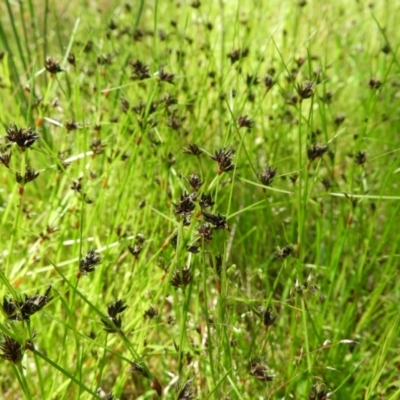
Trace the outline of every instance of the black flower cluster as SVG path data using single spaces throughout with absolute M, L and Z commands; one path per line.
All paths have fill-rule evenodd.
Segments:
M 222 174 L 222 173 L 231 171 L 235 169 L 235 165 L 233 162 L 233 156 L 234 150 L 232 149 L 227 149 L 223 148 L 215 151 L 215 155 L 210 157 L 212 158 L 211 159 L 217 162 L 219 167 L 218 174 Z
M 266 186 L 270 186 L 276 174 L 277 168 L 269 167 L 271 166 L 266 165 L 263 172 L 258 174 L 259 179 L 262 184 Z
M 1 352 L 0 357 L 12 363 L 17 364 L 21 362 L 23 355 L 23 347 L 19 342 L 12 338 L 8 336 L 4 335 L 1 342 L 0 347 Z
M 14 143 L 24 152 L 34 144 L 39 138 L 38 134 L 31 127 L 23 128 L 18 128 L 16 124 L 11 124 L 6 131 L 6 135 L 5 137 L 7 141 Z M 21 186 L 19 192 L 21 196 L 24 192 L 24 186 L 28 183 L 34 180 L 39 176 L 39 172 L 34 170 L 30 168 L 28 164 L 23 171 L 16 171 L 14 174 L 16 182 Z M 0 163 L 10 170 L 11 170 L 11 162 L 12 152 L 7 153 L 3 150 L 1 150 L 0 157 Z M 7 146 L 8 149 L 11 146 Z
M 56 74 L 64 71 L 60 66 L 59 62 L 56 60 L 50 57 L 47 57 L 45 61 L 45 66 L 46 70 L 52 74 Z
M 174 207 L 174 210 L 175 214 L 185 215 L 183 216 L 189 215 L 193 212 L 196 207 L 196 206 L 195 202 L 197 198 L 197 194 L 196 193 L 188 194 L 185 192 L 180 195 L 180 199 L 179 203 L 173 203 Z
M 316 159 L 321 157 L 327 152 L 328 148 L 328 146 L 320 143 L 314 143 L 313 145 L 308 148 L 307 153 L 308 158 L 310 161 L 314 161 Z
M 100 255 L 93 249 L 91 249 L 86 256 L 82 259 L 80 261 L 79 265 L 78 278 L 82 275 L 86 275 L 89 273 L 94 271 L 96 266 L 100 263 L 101 259 Z
M 23 300 L 10 300 L 6 297 L 3 298 L 2 308 L 4 312 L 10 320 L 19 321 L 26 320 L 24 321 L 29 321 L 32 315 L 39 311 L 49 303 L 54 297 L 50 296 L 51 286 L 49 286 L 43 295 L 37 293 L 32 296 L 25 295 Z
M 26 128 L 18 128 L 16 124 L 12 124 L 6 131 L 6 139 L 11 142 L 15 143 L 23 150 L 32 146 L 39 138 L 38 134 L 30 127 Z
M 174 272 L 170 282 L 170 284 L 176 288 L 184 288 L 189 285 L 192 280 L 193 277 L 191 272 L 189 268 L 183 268 L 182 271 L 177 270 L 175 271 Z
M 261 381 L 268 382 L 272 381 L 274 379 L 274 375 L 272 374 L 271 373 L 269 369 L 262 360 L 256 359 L 250 361 L 249 370 L 250 368 L 250 375 L 257 379 Z
M 109 333 L 115 333 L 121 331 L 122 322 L 121 317 L 117 314 L 119 314 L 126 310 L 129 307 L 121 300 L 119 299 L 113 302 L 112 302 L 107 305 L 107 310 L 108 318 L 102 318 L 101 320 L 104 326 L 104 330 Z

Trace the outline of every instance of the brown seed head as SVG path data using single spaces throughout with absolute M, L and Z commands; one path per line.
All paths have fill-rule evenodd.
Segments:
M 45 61 L 45 69 L 49 72 L 53 74 L 54 74 L 65 71 L 60 67 L 60 66 L 58 61 L 50 57 L 47 57 Z
M 372 78 L 371 80 L 370 78 L 369 85 L 372 90 L 376 90 L 380 88 L 382 84 L 381 80 L 380 80 L 376 78 Z
M 94 249 L 91 249 L 85 257 L 85 258 L 81 259 L 79 267 L 79 271 L 81 275 L 86 275 L 90 272 L 94 272 L 96 265 L 100 264 L 101 258 L 96 252 Z
M 323 156 L 327 151 L 328 150 L 328 146 L 320 143 L 315 143 L 310 147 L 308 148 L 307 153 L 308 159 L 311 161 L 313 161 L 318 158 Z
M 166 72 L 162 66 L 159 71 L 159 76 L 158 74 L 159 81 L 163 81 L 172 84 L 174 84 L 173 80 L 175 76 L 175 74 Z
M 21 344 L 12 338 L 8 336 L 4 335 L 2 338 L 2 343 L 1 341 L 0 348 L 1 352 L 0 357 L 15 364 L 18 364 L 22 360 L 23 354 L 22 348 Z
M 270 186 L 276 174 L 277 168 L 269 167 L 271 166 L 266 165 L 263 172 L 258 174 L 258 177 L 261 183 L 266 186 Z
M 315 86 L 315 82 L 311 81 L 306 81 L 301 84 L 297 84 L 296 87 L 296 89 L 301 99 L 307 99 L 313 96 Z
M 367 159 L 367 155 L 365 151 L 360 151 L 355 155 L 354 159 L 355 163 L 359 165 L 364 165 Z
M 275 377 L 270 373 L 268 368 L 262 361 L 258 360 L 251 360 L 250 363 L 250 375 L 261 381 L 268 382 L 272 381 Z
M 11 152 L 7 154 L 6 153 L 2 154 L 0 154 L 0 162 L 7 168 L 9 168 L 10 163 L 12 154 Z
M 68 55 L 67 60 L 71 65 L 76 66 L 76 61 L 75 54 L 72 52 L 71 51 Z
M 16 143 L 23 150 L 32 146 L 39 137 L 35 131 L 31 127 L 25 128 L 19 128 L 13 123 L 6 131 L 7 133 L 6 138 L 8 141 Z
M 199 203 L 201 208 L 204 210 L 204 209 L 212 206 L 216 203 L 213 200 L 211 195 L 210 194 L 202 193 Z
M 194 143 L 189 143 L 187 147 L 183 149 L 184 153 L 192 155 L 198 156 L 202 154 L 202 150 Z
M 174 207 L 174 212 L 177 214 L 185 215 L 190 214 L 192 213 L 196 206 L 194 202 L 195 201 L 197 196 L 196 193 L 188 194 L 185 192 L 181 194 L 180 198 L 180 202 L 177 204 L 173 203 Z
M 215 151 L 215 155 L 210 157 L 219 164 L 219 169 L 218 174 L 222 174 L 223 172 L 227 172 L 231 171 L 235 169 L 235 166 L 233 162 L 232 154 L 234 153 L 234 149 L 228 149 L 228 151 L 224 148 Z
M 174 271 L 174 272 L 170 282 L 170 284 L 176 288 L 184 288 L 189 285 L 192 279 L 192 274 L 189 268 L 184 268 L 181 273 L 179 270 Z
M 149 67 L 149 66 L 139 60 L 137 60 L 130 63 L 133 70 L 134 76 L 137 80 L 142 80 L 150 78 Z
M 211 214 L 203 211 L 202 213 L 204 217 L 205 221 L 213 225 L 213 229 L 222 229 L 229 230 L 229 227 L 226 220 L 226 217 L 218 213 L 216 214 Z
M 243 116 L 239 116 L 237 121 L 239 128 L 244 127 L 250 129 L 253 127 L 254 123 L 255 122 L 246 115 Z
M 197 173 L 193 173 L 195 174 L 190 175 L 187 179 L 192 188 L 197 192 L 200 188 L 203 185 L 204 181 L 200 179 L 199 175 Z
M 22 185 L 32 181 L 36 179 L 39 175 L 39 172 L 37 172 L 33 170 L 28 167 L 25 171 L 25 173 L 23 177 L 19 172 L 16 172 L 15 176 L 17 183 L 22 184 Z

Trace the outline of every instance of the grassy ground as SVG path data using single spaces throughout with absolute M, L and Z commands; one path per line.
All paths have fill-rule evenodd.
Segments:
M 4 399 L 148 399 L 162 397 L 168 399 L 400 399 L 399 314 L 399 249 L 398 220 L 400 205 L 400 84 L 398 3 L 385 1 L 229 1 L 157 1 L 118 2 L 30 0 L 22 2 L 6 0 L 0 4 L 1 179 L 0 196 L 0 293 L 3 305 L 0 380 Z

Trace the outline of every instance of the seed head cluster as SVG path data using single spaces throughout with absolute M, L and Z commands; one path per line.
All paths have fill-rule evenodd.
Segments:
M 3 312 L 7 315 L 8 319 L 15 321 L 20 321 L 24 320 L 29 322 L 31 316 L 38 312 L 48 304 L 53 298 L 50 294 L 52 288 L 53 287 L 49 286 L 43 295 L 37 293 L 32 296 L 24 295 L 24 299 L 10 299 L 4 296 L 2 306 Z
M 121 300 L 119 299 L 113 302 L 112 302 L 107 305 L 107 310 L 108 318 L 102 318 L 101 320 L 104 326 L 104 330 L 109 333 L 116 333 L 120 331 L 122 326 L 122 320 L 119 314 L 126 310 L 129 307 Z

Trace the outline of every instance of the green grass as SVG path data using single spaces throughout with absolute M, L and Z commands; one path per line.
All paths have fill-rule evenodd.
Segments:
M 0 122 L 2 126 L 0 178 L 0 294 L 3 306 L 0 373 L 1 391 L 6 399 L 106 399 L 155 399 L 162 390 L 165 399 L 326 399 L 394 399 L 400 397 L 399 316 L 400 286 L 398 282 L 400 247 L 397 222 L 400 209 L 400 120 L 399 5 L 384 2 L 307 1 L 203 1 L 197 9 L 193 1 L 144 1 L 132 2 L 72 0 L 67 2 L 28 0 L 24 2 L 5 0 L 0 6 Z M 29 148 L 6 139 L 17 129 L 31 127 L 39 137 Z M 195 173 L 202 182 L 195 201 L 188 179 Z M 198 203 L 204 193 L 211 195 L 214 204 L 203 211 Z M 135 78 L 133 64 L 138 60 L 147 65 L 140 70 L 143 80 Z M 226 153 L 220 165 L 212 159 L 221 148 Z M 197 156 L 187 153 L 192 142 L 203 152 Z M 163 79 L 161 68 L 175 76 Z M 40 174 L 29 176 L 29 168 Z

